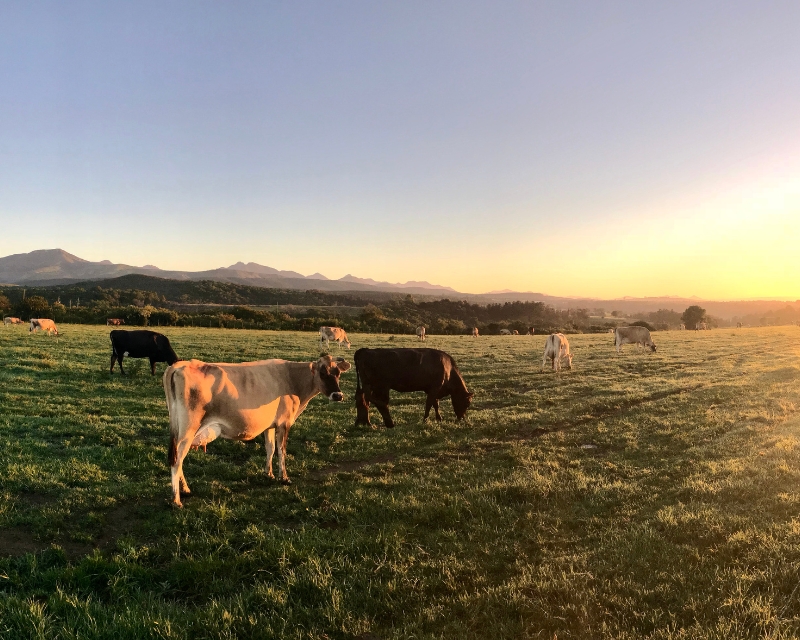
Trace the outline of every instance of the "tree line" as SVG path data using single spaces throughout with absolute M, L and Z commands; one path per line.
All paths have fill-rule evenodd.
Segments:
M 505 329 L 526 333 L 532 326 L 536 333 L 565 332 L 606 332 L 618 324 L 620 319 L 593 318 L 589 309 L 557 309 L 545 303 L 518 301 L 486 304 L 390 292 L 332 292 L 273 289 L 212 281 L 180 281 L 137 275 L 131 275 L 97 283 L 70 284 L 41 287 L 0 287 L 0 312 L 27 320 L 33 317 L 49 317 L 61 323 L 105 324 L 107 318 L 120 318 L 130 326 L 191 326 L 316 331 L 321 326 L 339 326 L 349 331 L 409 334 L 422 324 L 430 334 L 467 334 L 476 326 L 482 334 L 496 334 Z M 719 319 L 710 318 L 702 308 L 693 305 L 682 313 L 665 309 L 635 316 L 636 322 L 655 331 L 676 328 L 682 323 L 692 329 L 698 320 L 720 325 Z

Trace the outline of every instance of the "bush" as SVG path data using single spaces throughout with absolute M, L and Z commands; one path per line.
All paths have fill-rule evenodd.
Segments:
M 20 301 L 16 308 L 16 314 L 20 317 L 26 320 L 31 318 L 48 317 L 50 313 L 50 305 L 44 297 L 40 296 L 30 296 Z

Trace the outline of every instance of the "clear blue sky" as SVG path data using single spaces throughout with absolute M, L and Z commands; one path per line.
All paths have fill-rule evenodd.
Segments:
M 0 3 L 0 255 L 56 246 L 88 259 L 198 270 L 251 260 L 282 269 L 340 277 L 346 273 L 393 281 L 428 280 L 472 292 L 509 288 L 565 295 L 699 295 L 709 297 L 800 296 L 797 260 L 800 230 L 800 2 L 355 2 L 192 2 Z

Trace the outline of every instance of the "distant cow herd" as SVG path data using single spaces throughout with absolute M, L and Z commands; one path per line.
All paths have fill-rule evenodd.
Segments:
M 285 483 L 291 483 L 286 468 L 286 445 L 290 428 L 316 395 L 323 394 L 332 402 L 341 402 L 344 398 L 339 385 L 340 376 L 352 368 L 345 358 L 324 355 L 312 362 L 293 362 L 275 359 L 233 364 L 180 359 L 165 335 L 149 330 L 114 330 L 110 331 L 111 351 L 110 374 L 118 362 L 121 375 L 125 375 L 122 363 L 126 357 L 148 359 L 152 376 L 159 361 L 168 365 L 163 377 L 163 386 L 169 415 L 170 437 L 168 458 L 171 471 L 172 505 L 182 507 L 181 496 L 190 492 L 183 470 L 183 462 L 190 449 L 203 449 L 216 439 L 251 440 L 264 432 L 267 476 L 274 478 L 272 458 L 278 452 L 278 478 Z M 380 414 L 386 428 L 396 426 L 389 410 L 390 392 L 425 392 L 426 398 L 423 419 L 427 420 L 432 410 L 437 421 L 442 419 L 438 403 L 449 396 L 457 421 L 464 418 L 474 396 L 469 390 L 454 359 L 444 351 L 428 348 L 361 348 L 354 353 L 356 425 L 372 426 L 369 408 L 374 407 Z M 568 338 L 563 333 L 553 333 L 546 337 L 541 371 L 548 367 L 557 372 L 564 366 L 572 370 L 573 359 Z M 642 325 L 612 328 L 617 355 L 627 343 L 655 353 L 656 347 L 648 329 Z M 331 341 L 350 350 L 352 344 L 343 328 L 325 326 L 319 329 L 320 347 L 329 348 Z M 52 319 L 31 319 L 29 331 L 60 335 Z M 415 332 L 418 340 L 426 341 L 426 328 L 420 325 Z M 20 318 L 5 317 L 4 325 L 25 324 Z M 119 326 L 125 323 L 120 319 L 108 318 L 107 326 Z M 500 335 L 520 335 L 517 331 L 503 329 Z M 698 322 L 695 330 L 707 329 L 706 323 Z M 478 328 L 472 328 L 470 335 L 479 338 Z M 534 335 L 534 329 L 530 326 L 526 335 Z

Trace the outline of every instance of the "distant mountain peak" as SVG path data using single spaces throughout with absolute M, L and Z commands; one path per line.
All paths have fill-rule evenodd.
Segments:
M 350 274 L 338 280 L 331 280 L 319 272 L 306 276 L 294 271 L 280 270 L 253 262 L 238 262 L 228 267 L 195 272 L 164 270 L 150 264 L 141 267 L 114 263 L 109 260 L 88 261 L 60 249 L 48 249 L 13 255 L 0 258 L 0 281 L 16 284 L 31 284 L 88 281 L 97 281 L 132 274 L 145 274 L 180 280 L 209 280 L 241 283 L 260 287 L 293 289 L 308 288 L 343 291 L 367 289 L 421 294 L 436 293 L 458 294 L 452 288 L 431 284 L 425 281 L 410 281 L 403 283 L 380 282 L 369 278 L 358 278 Z

